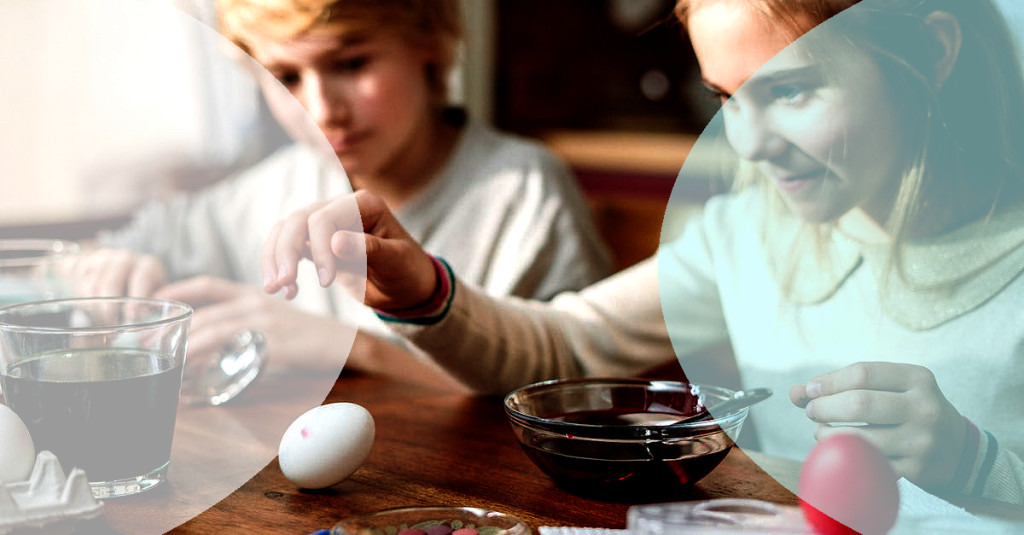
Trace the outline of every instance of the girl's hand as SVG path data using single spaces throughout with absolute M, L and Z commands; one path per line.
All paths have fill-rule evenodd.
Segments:
M 314 261 L 322 287 L 329 286 L 341 272 L 361 273 L 365 249 L 366 288 L 365 304 L 379 310 L 399 310 L 411 308 L 429 300 L 437 289 L 438 281 L 433 261 L 397 221 L 382 200 L 371 193 L 361 191 L 329 201 L 317 202 L 288 216 L 273 227 L 264 246 L 262 262 L 265 292 L 275 293 L 283 289 L 287 298 L 293 298 L 297 292 L 297 266 L 300 259 L 308 258 Z
M 940 489 L 951 484 L 963 454 L 967 430 L 962 416 L 942 394 L 930 370 L 921 366 L 878 362 L 861 362 L 815 378 L 806 384 L 792 387 L 790 393 L 791 402 L 805 410 L 808 417 L 819 424 L 814 436 L 818 440 L 836 433 L 853 433 L 867 439 L 889 457 L 897 473 L 924 488 Z M 843 423 L 861 425 L 834 425 Z
M 84 252 L 69 259 L 61 266 L 62 273 L 69 278 L 73 285 L 75 294 L 82 297 L 118 296 L 149 297 L 159 288 L 167 283 L 167 275 L 165 267 L 157 257 L 119 249 L 97 249 L 89 252 Z

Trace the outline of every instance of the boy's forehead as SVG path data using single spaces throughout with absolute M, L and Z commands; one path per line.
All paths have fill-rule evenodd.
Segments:
M 364 24 L 360 25 L 334 25 L 327 27 L 315 28 L 294 36 L 260 36 L 253 39 L 250 45 L 254 58 L 263 63 L 303 58 L 312 59 L 320 55 L 338 52 L 365 44 L 380 36 L 379 28 L 375 31 Z

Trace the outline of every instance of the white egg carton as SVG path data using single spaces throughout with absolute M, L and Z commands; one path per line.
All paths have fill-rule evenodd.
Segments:
M 30 533 L 70 533 L 78 521 L 94 518 L 102 514 L 103 504 L 93 497 L 84 471 L 76 468 L 66 477 L 56 456 L 48 451 L 42 451 L 38 453 L 30 478 L 26 481 L 4 484 L 0 484 L 0 535 Z

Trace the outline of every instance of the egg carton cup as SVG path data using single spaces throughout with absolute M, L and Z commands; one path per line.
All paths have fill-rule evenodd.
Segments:
M 45 533 L 50 534 L 71 533 L 78 521 L 94 518 L 102 514 L 103 504 L 92 496 L 85 472 L 75 467 L 66 478 L 56 456 L 47 450 L 38 453 L 30 478 L 26 481 L 0 484 L 0 535 L 31 533 Z

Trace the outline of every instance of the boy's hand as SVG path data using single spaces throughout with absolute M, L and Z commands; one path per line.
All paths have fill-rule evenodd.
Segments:
M 365 304 L 383 310 L 398 310 L 410 308 L 429 300 L 435 291 L 437 284 L 435 268 L 432 260 L 398 222 L 383 201 L 371 193 L 361 191 L 329 201 L 317 202 L 288 216 L 273 227 L 264 246 L 262 261 L 265 291 L 275 293 L 283 289 L 287 298 L 294 297 L 298 289 L 296 284 L 297 266 L 300 259 L 308 258 L 314 261 L 322 287 L 330 285 L 341 271 L 361 275 L 365 266 L 366 282 Z
M 160 260 L 154 256 L 141 254 L 126 250 L 110 249 L 98 249 L 82 253 L 68 260 L 61 267 L 62 271 L 72 281 L 76 295 L 87 297 L 116 296 L 149 297 L 159 288 L 168 282 L 166 269 Z
M 814 437 L 819 440 L 836 433 L 853 433 L 864 437 L 890 458 L 897 473 L 925 488 L 941 488 L 950 484 L 963 454 L 967 428 L 962 416 L 942 394 L 930 370 L 914 365 L 877 362 L 861 362 L 815 378 L 806 384 L 792 387 L 790 397 L 794 404 L 805 409 L 808 418 L 819 423 Z M 831 425 L 839 423 L 859 423 L 867 425 Z
M 259 332 L 266 339 L 267 360 L 288 366 L 338 371 L 344 363 L 347 352 L 339 352 L 339 348 L 350 347 L 343 341 L 348 337 L 355 337 L 356 327 L 343 324 L 330 315 L 311 314 L 301 310 L 292 304 L 265 294 L 256 287 L 216 277 L 199 276 L 168 284 L 155 293 L 155 297 L 185 302 L 194 308 L 188 339 L 188 362 L 210 359 L 219 354 L 225 344 L 241 333 L 248 330 Z

